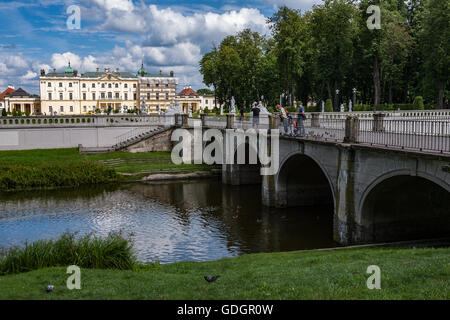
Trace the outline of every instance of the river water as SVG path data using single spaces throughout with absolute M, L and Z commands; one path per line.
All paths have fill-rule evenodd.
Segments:
M 260 186 L 226 186 L 215 180 L 203 180 L 192 182 L 169 182 L 148 184 L 140 183 L 87 187 L 49 191 L 40 191 L 0 194 L 0 247 L 22 246 L 26 241 L 55 238 L 67 231 L 77 232 L 81 235 L 91 233 L 104 236 L 111 232 L 121 231 L 132 238 L 136 255 L 140 261 L 168 263 L 183 261 L 204 261 L 236 256 L 247 253 L 289 251 L 337 246 L 332 239 L 332 208 L 305 208 L 273 209 L 262 206 Z

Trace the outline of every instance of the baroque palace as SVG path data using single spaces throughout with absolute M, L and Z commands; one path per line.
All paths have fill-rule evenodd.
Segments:
M 216 105 L 214 96 L 201 96 L 191 88 L 187 86 L 177 94 L 177 86 L 180 80 L 175 77 L 173 72 L 164 75 L 161 70 L 158 74 L 151 74 L 146 71 L 143 64 L 136 74 L 128 72 L 122 72 L 118 69 L 113 70 L 106 68 L 101 72 L 99 68 L 94 72 L 86 72 L 82 74 L 72 68 L 69 63 L 63 72 L 56 72 L 56 68 L 47 73 L 42 69 L 40 73 L 40 96 L 30 95 L 22 89 L 15 90 L 12 85 L 0 95 L 0 109 L 4 108 L 10 112 L 19 111 L 33 115 L 74 115 L 96 113 L 124 113 L 135 109 L 148 114 L 163 112 L 173 103 L 178 103 L 184 113 L 197 112 L 206 108 L 211 109 Z

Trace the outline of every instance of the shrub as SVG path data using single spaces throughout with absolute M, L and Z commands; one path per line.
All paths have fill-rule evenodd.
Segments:
M 205 114 L 209 114 L 210 111 L 209 111 L 208 107 L 205 107 L 204 112 Z
M 424 104 L 423 97 L 421 96 L 416 96 L 413 102 L 414 108 L 416 110 L 424 110 L 425 108 L 424 109 Z
M 6 108 L 3 108 L 2 111 L 2 117 L 6 117 L 7 115 L 7 113 Z
M 127 270 L 132 269 L 136 264 L 136 259 L 132 252 L 132 244 L 130 240 L 125 238 L 119 233 L 113 233 L 104 238 L 96 237 L 89 235 L 77 239 L 74 234 L 66 233 L 56 240 L 40 240 L 33 243 L 26 243 L 24 247 L 18 247 L 9 249 L 0 254 L 0 275 L 12 274 L 50 267 L 76 265 L 81 268 L 104 269 L 112 269 Z
M 116 181 L 118 177 L 114 169 L 103 166 L 92 161 L 87 160 L 79 163 L 36 163 L 31 166 L 18 164 L 8 164 L 0 165 L 0 190 L 3 191 L 29 190 L 34 189 L 44 189 L 62 187 L 77 187 L 81 185 L 104 183 Z
M 305 111 L 308 112 L 317 112 L 317 107 L 313 106 L 307 106 Z
M 325 112 L 333 112 L 333 106 L 332 101 L 331 99 L 327 99 L 325 105 Z

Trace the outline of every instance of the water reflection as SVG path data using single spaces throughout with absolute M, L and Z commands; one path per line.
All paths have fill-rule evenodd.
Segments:
M 332 208 L 298 209 L 271 209 L 262 206 L 259 186 L 241 186 L 237 187 L 225 186 L 217 181 L 200 181 L 150 184 L 129 184 L 117 186 L 85 187 L 75 190 L 27 192 L 0 195 L 0 246 L 6 247 L 23 244 L 27 240 L 33 241 L 39 239 L 57 237 L 65 231 L 106 235 L 110 232 L 119 231 L 132 235 L 139 260 L 148 262 L 158 260 L 164 263 L 188 260 L 198 261 L 211 260 L 234 256 L 245 253 L 285 251 L 335 246 L 332 240 Z

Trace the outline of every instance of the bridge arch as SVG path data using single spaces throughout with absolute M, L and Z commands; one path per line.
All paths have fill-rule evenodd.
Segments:
M 444 181 L 434 176 L 420 171 L 413 175 L 410 170 L 396 170 L 384 174 L 376 179 L 363 191 L 359 205 L 359 218 L 357 222 L 361 230 L 359 240 L 375 242 L 386 241 L 411 240 L 444 237 L 450 234 L 450 191 L 450 185 Z
M 312 155 L 306 154 L 303 152 L 296 151 L 287 154 L 280 163 L 279 170 L 275 177 L 275 187 L 278 199 L 277 206 L 282 207 L 312 206 L 331 205 L 335 208 L 335 194 L 332 182 L 327 171 L 319 161 Z

